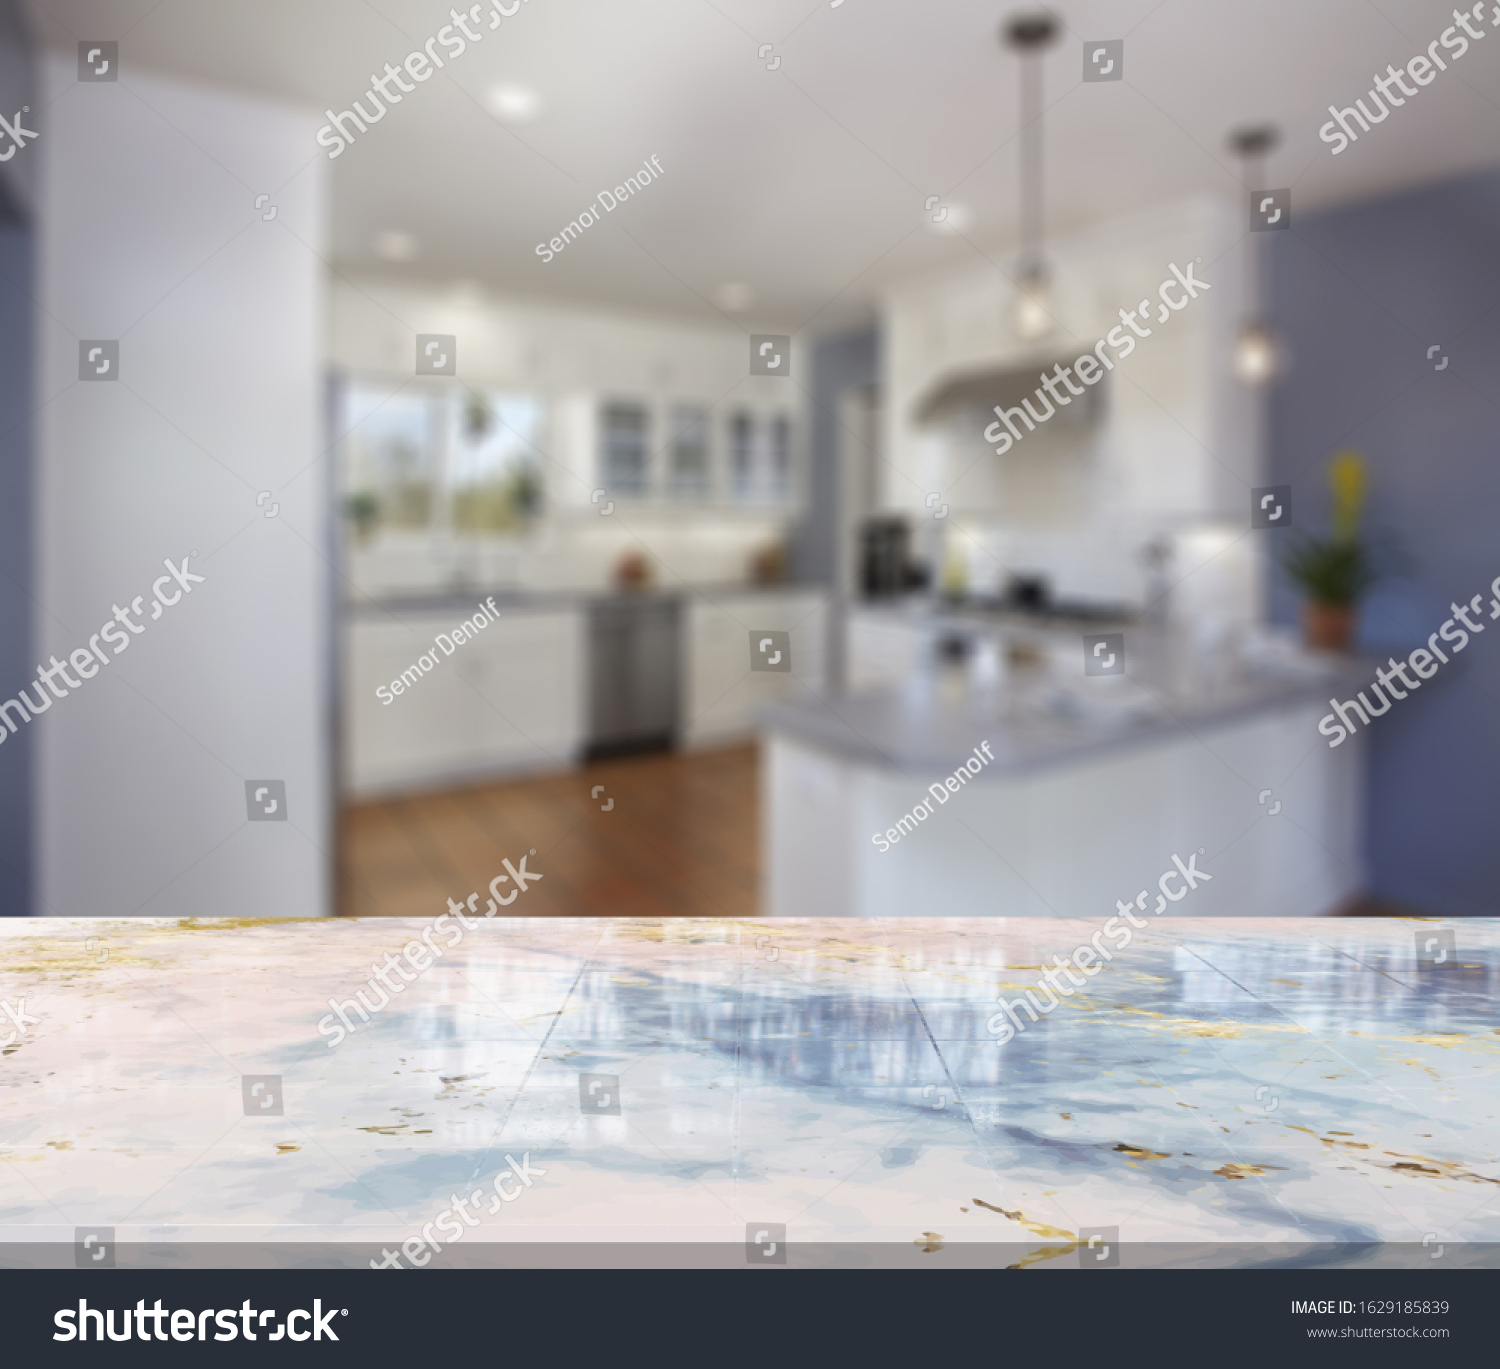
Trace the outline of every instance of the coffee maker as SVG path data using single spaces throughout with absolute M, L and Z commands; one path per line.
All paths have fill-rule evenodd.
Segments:
M 861 587 L 864 594 L 870 596 L 894 595 L 923 585 L 926 578 L 920 567 L 913 565 L 911 558 L 911 531 L 904 518 L 888 516 L 868 519 L 861 528 Z

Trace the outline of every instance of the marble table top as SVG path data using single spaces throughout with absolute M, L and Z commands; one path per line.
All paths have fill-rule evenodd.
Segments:
M 406 921 L 0 921 L 0 1265 L 72 1265 L 84 1230 L 105 1230 L 120 1264 L 362 1264 L 423 1231 L 445 1264 L 747 1264 L 818 1264 L 1075 1268 L 1107 1247 L 1123 1265 L 1494 1264 L 1500 1245 L 1500 923 L 1387 920 L 1153 921 L 1079 988 L 1041 993 L 1042 968 L 1090 943 L 1101 923 L 1065 920 L 779 921 L 479 920 L 424 969 L 385 973 L 399 993 L 369 988 L 372 972 L 426 925 Z M 1016 1003 L 1029 988 L 1041 1013 L 1001 1045 L 996 997 Z M 329 1008 L 360 991 L 374 1014 L 344 1034 Z M 490 1184 L 511 1160 L 517 1172 L 502 1204 Z

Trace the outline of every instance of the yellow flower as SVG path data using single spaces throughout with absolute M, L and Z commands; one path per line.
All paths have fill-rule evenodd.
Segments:
M 1351 449 L 1345 449 L 1335 454 L 1329 465 L 1329 484 L 1334 496 L 1332 531 L 1335 540 L 1352 541 L 1357 532 L 1366 484 L 1366 468 L 1363 459 Z

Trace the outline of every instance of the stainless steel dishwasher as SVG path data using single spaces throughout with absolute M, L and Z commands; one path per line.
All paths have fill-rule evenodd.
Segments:
M 592 757 L 674 745 L 679 728 L 680 652 L 680 600 L 671 596 L 623 593 L 591 602 L 589 610 L 589 725 L 587 755 Z

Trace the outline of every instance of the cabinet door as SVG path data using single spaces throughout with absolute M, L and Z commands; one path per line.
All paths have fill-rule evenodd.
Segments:
M 452 624 L 453 618 L 431 619 L 425 616 L 398 623 L 359 619 L 348 628 L 345 688 L 345 771 L 350 787 L 356 792 L 465 766 L 476 720 L 473 691 L 455 668 L 455 657 L 444 657 L 432 639 Z M 436 653 L 436 666 L 402 688 L 403 692 L 384 704 L 375 692 L 381 686 L 388 688 L 425 653 Z
M 917 668 L 929 643 L 928 635 L 922 627 L 889 613 L 856 612 L 850 614 L 847 623 L 847 664 L 849 688 L 855 692 L 899 685 L 909 679 Z
M 693 601 L 687 617 L 686 686 L 683 713 L 683 737 L 691 745 L 708 745 L 746 738 L 754 732 L 759 713 L 765 706 L 787 700 L 805 698 L 822 688 L 825 612 L 821 594 L 793 591 L 731 594 L 716 602 L 701 597 Z M 791 672 L 751 672 L 750 641 L 752 631 L 786 631 L 791 635 Z
M 401 675 L 441 632 L 450 631 L 462 614 L 420 615 L 401 624 L 357 619 L 347 627 L 345 694 L 345 776 L 351 793 L 370 793 L 494 772 L 551 768 L 572 761 L 580 744 L 582 728 L 581 613 L 571 612 L 502 616 L 447 657 L 438 652 L 438 665 L 387 705 L 374 692 Z
M 466 664 L 477 704 L 475 758 L 507 768 L 546 768 L 571 762 L 580 744 L 583 724 L 582 617 L 581 612 L 505 615 L 468 647 L 476 653 Z

